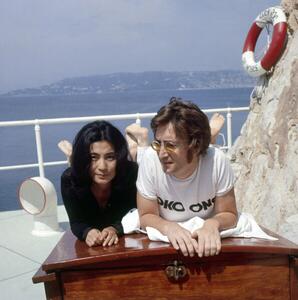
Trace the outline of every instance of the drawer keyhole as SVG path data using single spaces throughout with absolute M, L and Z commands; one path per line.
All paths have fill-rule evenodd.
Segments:
M 166 267 L 165 272 L 168 278 L 171 280 L 177 281 L 183 279 L 187 274 L 187 270 L 185 266 L 182 263 L 175 260 L 173 263 Z

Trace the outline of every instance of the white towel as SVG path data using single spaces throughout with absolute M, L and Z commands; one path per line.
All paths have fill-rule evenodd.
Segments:
M 221 238 L 232 237 L 255 238 L 259 238 L 271 240 L 278 240 L 278 239 L 269 235 L 264 232 L 256 222 L 254 218 L 251 214 L 242 212 L 238 214 L 239 218 L 238 219 L 237 226 L 233 228 L 225 230 L 220 232 Z M 135 232 L 140 232 L 147 233 L 149 239 L 153 241 L 158 241 L 169 242 L 168 237 L 159 232 L 158 230 L 152 227 L 146 227 L 146 231 L 140 230 L 140 224 L 139 217 L 137 209 L 132 210 L 123 217 L 122 222 L 124 233 L 127 234 Z M 195 217 L 185 222 L 177 223 L 181 226 L 191 232 L 202 227 L 204 223 L 203 219 L 199 217 Z
M 123 217 L 121 222 L 123 227 L 124 234 L 129 234 L 135 232 L 141 232 L 146 234 L 146 231 L 142 230 L 140 227 L 140 223 L 138 211 L 135 207 L 134 209 L 132 209 Z

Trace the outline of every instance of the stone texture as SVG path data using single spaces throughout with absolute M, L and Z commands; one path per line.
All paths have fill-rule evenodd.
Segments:
M 294 0 L 281 1 L 287 11 L 287 15 L 291 20 L 287 45 L 285 51 L 269 77 L 261 99 L 251 99 L 250 112 L 239 136 L 229 154 L 231 158 L 236 177 L 235 191 L 239 210 L 252 213 L 260 224 L 272 230 L 281 234 L 294 242 L 298 243 L 298 115 L 298 32 L 297 19 L 298 1 Z
M 288 18 L 288 23 L 290 30 L 290 31 L 294 31 L 298 29 L 298 0 L 284 0 L 280 2 L 282 3 L 281 4 L 287 14 Z

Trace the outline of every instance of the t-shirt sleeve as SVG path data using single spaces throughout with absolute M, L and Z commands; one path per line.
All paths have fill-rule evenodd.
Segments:
M 145 153 L 148 148 L 148 146 L 141 146 L 143 147 L 138 146 L 137 149 L 137 163 L 139 166 L 141 162 Z
M 216 176 L 215 180 L 216 192 L 216 196 L 222 196 L 231 190 L 234 186 L 234 174 L 229 160 L 226 156 L 221 150 L 217 149 L 216 150 L 215 166 L 216 168 L 215 172 Z
M 139 170 L 138 174 L 137 183 L 136 182 L 138 192 L 145 198 L 155 200 L 157 196 L 156 189 L 156 183 L 155 185 L 156 177 L 156 164 L 154 160 L 154 154 L 150 148 L 148 148 L 143 155 L 142 159 L 139 166 Z

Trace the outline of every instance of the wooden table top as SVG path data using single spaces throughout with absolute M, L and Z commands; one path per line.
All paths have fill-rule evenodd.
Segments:
M 162 242 L 150 241 L 145 234 L 132 234 L 121 237 L 118 244 L 110 247 L 104 247 L 100 246 L 94 247 L 88 247 L 85 242 L 79 241 L 70 230 L 67 230 L 42 266 L 42 269 L 48 273 L 52 271 L 73 267 L 78 267 L 84 265 L 90 265 L 96 263 L 104 263 L 122 261 L 126 259 L 145 259 L 146 257 L 169 256 L 177 255 L 177 251 L 169 244 Z M 237 252 L 235 253 L 275 254 L 298 256 L 298 246 L 290 241 L 267 230 L 265 231 L 272 236 L 277 237 L 278 241 L 272 241 L 263 239 L 251 238 L 228 238 L 222 239 L 222 245 L 221 254 Z

